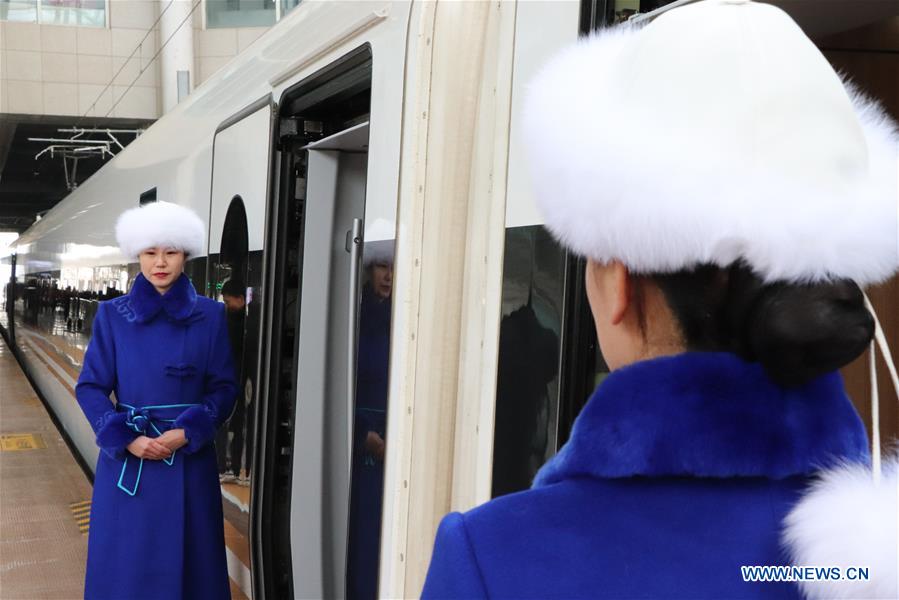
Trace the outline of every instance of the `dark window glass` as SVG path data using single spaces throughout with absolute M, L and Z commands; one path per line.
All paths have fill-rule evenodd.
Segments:
M 565 253 L 541 226 L 509 228 L 506 233 L 504 267 L 502 318 L 500 329 L 492 495 L 497 496 L 528 488 L 538 468 L 555 452 L 558 416 L 560 342 L 562 330 L 564 301 Z
M 645 14 L 672 3 L 676 0 L 581 0 L 581 32 L 585 33 L 601 27 L 626 22 L 638 14 Z
M 594 326 L 583 285 L 584 261 L 566 253 L 541 225 L 506 229 L 502 314 L 499 343 L 492 493 L 497 496 L 529 488 L 537 471 L 567 440 L 573 422 L 594 388 L 608 371 L 597 346 Z

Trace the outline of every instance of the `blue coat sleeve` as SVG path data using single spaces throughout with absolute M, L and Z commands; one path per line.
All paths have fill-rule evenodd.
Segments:
M 232 352 L 228 334 L 224 304 L 217 316 L 207 369 L 204 378 L 204 394 L 201 404 L 188 408 L 175 420 L 174 427 L 184 429 L 188 443 L 180 450 L 188 454 L 196 452 L 212 441 L 218 428 L 230 415 L 234 405 L 238 388 L 233 361 Z
M 116 364 L 115 347 L 106 310 L 106 303 L 100 303 L 92 328 L 92 336 L 84 357 L 82 369 L 75 389 L 77 401 L 96 434 L 96 444 L 112 458 L 123 459 L 126 455 L 126 448 L 138 435 L 125 424 L 126 413 L 116 411 L 109 397 L 116 384 Z
M 459 513 L 451 513 L 443 519 L 438 530 L 434 550 L 422 594 L 422 599 L 466 599 L 487 598 L 488 596 L 480 570 L 467 533 L 463 515 Z

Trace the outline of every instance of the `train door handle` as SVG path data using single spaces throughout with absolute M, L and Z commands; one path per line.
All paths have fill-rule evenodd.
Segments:
M 363 221 L 354 217 L 351 231 L 347 232 L 346 248 L 350 255 L 348 312 L 347 347 L 347 437 L 348 450 L 347 461 L 348 474 L 351 474 L 352 461 L 354 415 L 356 388 L 356 354 L 358 323 L 359 293 L 360 277 L 362 265 L 363 231 Z

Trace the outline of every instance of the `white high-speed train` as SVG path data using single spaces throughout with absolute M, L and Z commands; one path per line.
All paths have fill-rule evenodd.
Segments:
M 135 141 L 15 241 L 12 282 L 5 289 L 0 324 L 76 452 L 92 470 L 98 452 L 92 431 L 75 401 L 73 389 L 97 300 L 125 289 L 139 270 L 118 254 L 112 230 L 119 213 L 144 201 L 163 200 L 188 205 L 208 220 L 207 255 L 192 257 L 185 269 L 198 291 L 219 299 L 225 282 L 240 282 L 246 301 L 241 355 L 246 449 L 229 457 L 251 481 L 248 489 L 223 482 L 227 518 L 245 548 L 229 548 L 229 572 L 247 597 L 351 597 L 363 570 L 374 572 L 381 597 L 412 597 L 421 590 L 438 521 L 450 509 L 467 509 L 495 495 L 527 487 L 535 471 L 565 441 L 570 425 L 604 368 L 582 290 L 582 267 L 544 233 L 531 196 L 520 138 L 523 127 L 552 127 L 552 123 L 523 123 L 518 110 L 527 80 L 552 52 L 600 23 L 631 15 L 633 6 L 666 4 L 599 0 L 454 2 L 306 1 Z M 386 441 L 381 509 L 363 524 L 350 508 L 356 474 L 352 457 L 360 399 L 381 393 L 363 387 L 385 385 L 379 433 Z M 365 343 L 360 302 L 370 281 L 372 259 L 388 262 L 393 261 L 388 355 Z M 380 532 L 380 545 L 364 570 L 353 564 L 354 529 Z

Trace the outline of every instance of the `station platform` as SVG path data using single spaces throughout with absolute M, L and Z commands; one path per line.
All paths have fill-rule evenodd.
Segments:
M 82 599 L 87 555 L 92 489 L 90 482 L 57 429 L 3 337 L 0 335 L 0 600 Z M 249 591 L 249 554 L 246 524 L 250 490 L 235 484 L 222 484 L 225 528 L 232 600 L 245 600 Z M 43 332 L 44 336 L 22 329 L 19 334 L 24 335 L 30 345 L 41 343 L 46 346 L 47 368 L 58 377 L 64 377 L 74 399 L 74 384 L 79 372 L 70 358 L 82 359 L 84 346 L 78 342 L 62 332 Z M 66 361 L 60 355 L 59 348 L 64 340 L 66 351 Z
M 0 466 L 0 599 L 41 598 L 75 599 L 83 597 L 83 589 L 90 513 L 91 485 L 35 393 L 5 341 L 0 337 Z

